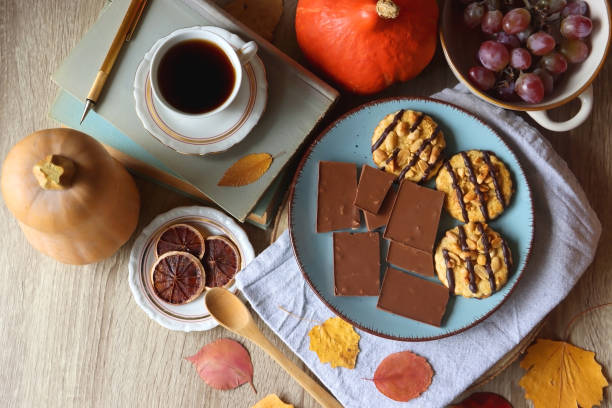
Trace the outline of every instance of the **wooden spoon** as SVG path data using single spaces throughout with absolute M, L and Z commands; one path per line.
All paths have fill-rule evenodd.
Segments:
M 236 295 L 223 288 L 212 288 L 206 291 L 205 303 L 209 312 L 220 325 L 233 332 L 251 340 L 267 353 L 289 374 L 320 404 L 324 407 L 334 407 L 342 408 L 341 404 L 331 395 L 292 362 L 263 335 L 256 325 L 248 309 Z

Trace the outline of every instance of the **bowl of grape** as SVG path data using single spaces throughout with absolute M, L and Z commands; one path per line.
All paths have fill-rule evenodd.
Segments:
M 446 0 L 443 8 L 440 32 L 441 43 L 448 63 L 455 76 L 476 95 L 489 102 L 507 109 L 525 111 L 542 126 L 553 131 L 568 131 L 582 124 L 590 115 L 593 104 L 593 91 L 591 85 L 604 63 L 610 43 L 611 10 L 607 0 Z M 575 98 L 580 98 L 581 107 L 573 117 L 563 122 L 551 121 L 546 111 L 566 103 Z

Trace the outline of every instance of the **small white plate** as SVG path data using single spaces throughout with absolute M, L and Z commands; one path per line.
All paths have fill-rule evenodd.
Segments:
M 241 271 L 254 257 L 254 250 L 246 234 L 238 224 L 231 218 L 220 211 L 209 207 L 192 206 L 190 207 L 179 207 L 157 216 L 150 224 L 146 226 L 136 240 L 131 251 L 129 263 L 129 284 L 136 303 L 146 312 L 149 317 L 161 325 L 171 330 L 182 331 L 199 331 L 208 330 L 217 326 L 217 322 L 210 316 L 203 301 L 204 293 L 193 301 L 184 305 L 172 305 L 164 302 L 157 298 L 153 292 L 150 279 L 150 271 L 156 259 L 155 248 L 156 241 L 164 229 L 173 224 L 182 223 L 197 225 L 199 229 L 211 235 L 223 235 L 229 237 L 237 246 L 241 256 Z M 227 289 L 235 293 L 235 283 Z
M 149 75 L 151 59 L 155 51 L 166 37 L 156 42 L 146 54 L 137 69 L 134 82 L 134 92 L 136 112 L 145 129 L 162 143 L 180 153 L 201 155 L 224 151 L 244 139 L 258 122 L 265 109 L 267 101 L 267 84 L 265 66 L 257 55 L 243 67 L 243 77 L 238 94 L 230 106 L 217 114 L 205 117 L 188 117 L 178 120 L 164 114 L 162 110 L 158 109 L 152 95 Z M 226 30 L 211 26 L 203 26 L 176 30 L 173 34 L 195 29 L 213 32 L 226 40 L 237 49 L 243 42 L 238 36 Z

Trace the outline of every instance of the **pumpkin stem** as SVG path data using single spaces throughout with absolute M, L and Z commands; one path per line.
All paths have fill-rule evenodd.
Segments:
M 376 9 L 377 13 L 381 18 L 388 19 L 396 19 L 399 15 L 400 8 L 395 4 L 393 0 L 378 0 L 376 5 Z
M 37 180 L 42 188 L 48 190 L 63 190 L 71 186 L 74 175 L 76 171 L 76 165 L 72 160 L 62 156 L 56 155 L 48 155 L 48 156 L 36 164 L 32 170 Z

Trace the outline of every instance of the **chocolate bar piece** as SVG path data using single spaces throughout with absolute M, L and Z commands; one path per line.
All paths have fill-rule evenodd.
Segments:
M 368 230 L 371 231 L 380 227 L 386 226 L 390 216 L 395 200 L 397 194 L 394 189 L 390 189 L 386 196 L 380 209 L 378 214 L 373 214 L 366 211 L 363 211 L 364 216 L 366 224 Z
M 335 296 L 378 296 L 380 287 L 380 238 L 378 232 L 353 233 L 349 232 L 335 232 L 333 236 L 334 270 L 334 278 Z
M 388 192 L 392 185 L 395 178 L 395 174 L 389 173 L 363 164 L 354 202 L 355 206 L 365 211 L 376 214 L 378 213 Z
M 400 187 L 384 234 L 384 238 L 431 253 L 434 245 L 445 193 L 420 186 L 412 182 L 405 180 Z
M 352 228 L 358 228 L 360 224 L 360 217 L 359 210 L 353 205 L 353 201 L 356 194 L 357 186 L 357 174 L 356 165 L 351 163 L 324 161 L 319 161 L 318 195 L 317 220 L 316 228 L 317 232 L 326 232 L 343 229 Z
M 428 281 L 411 275 L 391 267 L 386 271 L 377 306 L 380 309 L 425 323 L 439 327 L 446 310 L 446 306 L 449 299 L 449 292 L 447 288 L 439 284 Z
M 426 276 L 435 276 L 433 262 L 433 257 L 432 253 L 427 252 L 391 241 L 389 247 L 386 258 L 387 262 L 401 268 Z

